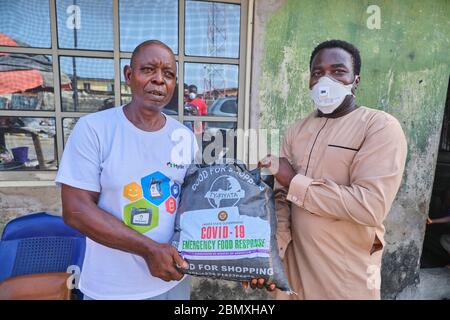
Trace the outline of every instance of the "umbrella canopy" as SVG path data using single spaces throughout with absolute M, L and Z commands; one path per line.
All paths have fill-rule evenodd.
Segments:
M 10 71 L 0 72 L 0 94 L 14 93 L 21 92 L 38 87 L 41 87 L 43 84 L 43 79 L 37 70 L 17 70 L 15 71 Z
M 52 63 L 47 56 L 40 54 L 4 53 L 0 53 L 0 94 L 23 92 L 28 90 L 40 88 L 53 88 L 53 74 Z M 4 34 L 0 32 L 0 45 L 11 46 L 27 46 L 27 45 Z M 61 74 L 61 83 L 63 87 L 70 87 L 71 81 L 67 75 Z

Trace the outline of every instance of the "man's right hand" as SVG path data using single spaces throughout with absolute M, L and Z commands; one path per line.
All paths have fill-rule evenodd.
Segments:
M 63 214 L 64 222 L 70 226 L 78 230 L 94 241 L 108 247 L 141 256 L 146 262 L 149 270 L 152 275 L 160 278 L 166 281 L 179 280 L 184 276 L 177 268 L 176 264 L 181 268 L 187 268 L 188 264 L 182 258 L 174 247 L 168 244 L 160 244 L 128 227 L 120 220 L 97 206 L 100 193 L 80 189 L 63 184 L 61 190 L 61 195 L 63 207 Z
M 184 269 L 188 269 L 188 263 L 181 257 L 176 249 L 172 246 L 168 244 L 162 244 L 154 243 L 143 257 L 146 262 L 150 272 L 154 277 L 157 277 L 165 281 L 180 280 L 185 276 L 177 269 L 177 265 Z
M 295 177 L 296 173 L 287 159 L 283 157 L 279 158 L 275 156 L 269 154 L 257 164 L 259 168 L 268 168 L 271 173 L 283 187 L 289 188 L 291 181 Z

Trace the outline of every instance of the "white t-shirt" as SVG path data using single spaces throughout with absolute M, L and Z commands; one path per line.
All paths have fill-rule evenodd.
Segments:
M 182 185 L 188 165 L 193 162 L 194 156 L 198 149 L 193 133 L 177 121 L 167 116 L 165 126 L 157 132 L 146 132 L 136 127 L 126 118 L 122 106 L 95 113 L 80 118 L 70 136 L 66 145 L 56 179 L 58 185 L 65 184 L 78 188 L 100 193 L 98 206 L 125 223 L 126 225 L 160 243 L 168 243 L 173 235 L 176 210 Z M 94 299 L 144 299 L 159 295 L 169 290 L 179 283 L 178 281 L 166 282 L 151 275 L 143 258 L 139 256 L 104 246 L 87 238 L 85 258 L 80 279 L 80 291 Z

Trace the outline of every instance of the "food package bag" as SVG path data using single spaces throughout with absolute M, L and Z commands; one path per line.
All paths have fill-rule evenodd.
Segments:
M 177 212 L 174 236 L 172 242 L 189 265 L 189 269 L 179 269 L 183 272 L 192 275 L 232 281 L 248 281 L 254 278 L 265 278 L 267 283 L 275 283 L 278 289 L 292 294 L 279 254 L 276 236 L 276 216 L 273 193 L 272 189 L 263 181 L 259 169 L 249 172 L 244 165 L 236 162 L 222 164 L 204 165 L 194 164 L 189 166 L 181 191 L 180 205 Z

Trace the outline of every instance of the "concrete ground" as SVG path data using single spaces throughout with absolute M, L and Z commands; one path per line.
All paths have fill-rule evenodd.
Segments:
M 397 300 L 450 300 L 450 268 L 432 268 L 428 269 L 421 269 L 419 274 L 420 278 L 420 282 L 417 287 L 413 286 L 407 288 L 397 296 Z
M 191 296 L 191 300 L 212 300 L 219 299 L 242 300 L 270 300 L 271 298 L 265 290 L 261 290 L 243 289 L 240 283 L 236 282 L 213 280 L 193 277 L 193 284 Z M 420 281 L 417 286 L 410 286 L 397 295 L 396 300 L 450 300 L 450 268 L 432 268 L 428 269 L 420 269 L 419 273 Z

